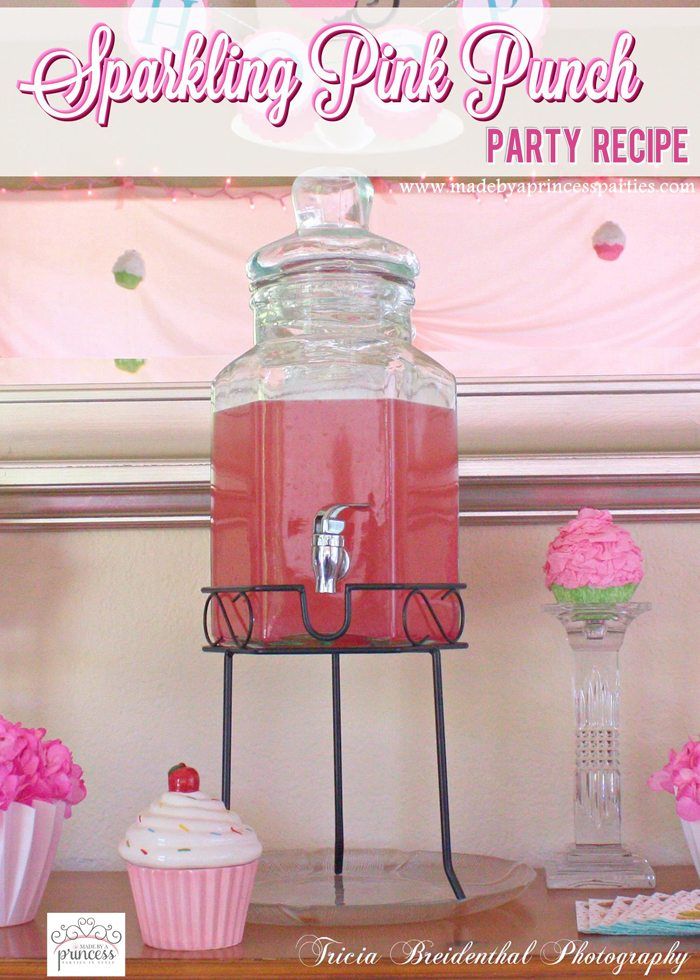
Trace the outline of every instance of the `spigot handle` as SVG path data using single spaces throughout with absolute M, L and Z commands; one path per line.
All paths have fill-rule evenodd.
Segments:
M 317 512 L 314 522 L 314 532 L 312 538 L 312 563 L 316 584 L 316 591 L 322 593 L 336 593 L 338 582 L 348 573 L 350 565 L 350 556 L 345 548 L 342 533 L 345 528 L 345 521 L 340 518 L 340 514 L 347 509 L 368 509 L 370 505 L 366 503 L 358 504 L 335 504 Z
M 351 503 L 347 504 L 337 504 L 325 509 L 319 510 L 316 515 L 314 523 L 314 533 L 323 533 L 342 534 L 345 527 L 345 521 L 338 519 L 339 515 L 346 509 L 369 509 L 369 503 Z

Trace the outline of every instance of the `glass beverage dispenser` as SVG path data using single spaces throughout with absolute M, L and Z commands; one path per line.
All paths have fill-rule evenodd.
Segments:
M 333 633 L 343 622 L 346 583 L 457 583 L 458 489 L 455 379 L 448 371 L 412 345 L 411 309 L 418 262 L 410 250 L 367 230 L 373 192 L 370 180 L 352 173 L 330 176 L 312 172 L 296 179 L 292 193 L 298 231 L 257 251 L 248 263 L 256 345 L 225 368 L 214 382 L 212 581 L 213 586 L 304 585 L 308 599 L 309 616 L 316 632 Z M 368 591 L 353 594 L 351 628 L 338 644 L 406 643 L 402 614 L 405 592 Z M 262 592 L 250 596 L 255 618 L 253 642 L 309 645 L 296 593 Z M 408 612 L 412 631 L 439 641 L 440 631 L 419 601 Z M 457 630 L 457 604 L 436 596 L 440 617 L 449 630 Z M 230 630 L 217 614 L 214 627 L 226 642 Z

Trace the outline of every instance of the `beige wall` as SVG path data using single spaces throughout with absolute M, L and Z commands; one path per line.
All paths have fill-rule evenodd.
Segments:
M 221 663 L 216 655 L 201 654 L 199 586 L 208 580 L 208 533 L 202 530 L 0 533 L 0 710 L 11 718 L 46 727 L 69 744 L 86 771 L 89 794 L 67 825 L 58 860 L 66 869 L 119 867 L 115 844 L 133 813 L 163 789 L 167 767 L 185 759 L 203 772 L 205 788 L 218 791 Z M 445 653 L 445 686 L 455 848 L 494 853 L 539 863 L 554 848 L 567 843 L 571 833 L 570 778 L 573 745 L 569 692 L 569 657 L 561 628 L 539 610 L 546 597 L 540 569 L 552 526 L 465 527 L 462 532 L 462 572 L 471 585 L 468 600 L 470 653 Z M 653 610 L 633 625 L 623 650 L 623 750 L 626 840 L 657 862 L 689 861 L 670 798 L 654 796 L 644 786 L 645 775 L 663 759 L 669 746 L 700 730 L 700 671 L 698 667 L 700 523 L 631 526 L 647 557 L 647 576 L 638 597 L 653 601 Z M 266 847 L 328 845 L 332 838 L 332 764 L 330 734 L 330 667 L 325 657 L 302 659 L 240 659 L 236 666 L 234 805 L 257 828 Z M 418 655 L 343 663 L 347 836 L 350 844 L 439 848 L 429 662 Z

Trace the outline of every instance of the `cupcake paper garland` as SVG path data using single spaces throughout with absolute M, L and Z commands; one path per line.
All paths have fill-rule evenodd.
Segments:
M 145 263 L 139 252 L 133 249 L 130 249 L 121 254 L 117 259 L 112 267 L 112 271 L 116 284 L 126 289 L 133 290 L 141 283 L 145 276 Z
M 607 221 L 596 230 L 592 238 L 593 247 L 598 257 L 604 261 L 614 261 L 618 259 L 624 250 L 626 242 L 626 237 L 624 232 L 620 226 L 611 221 Z

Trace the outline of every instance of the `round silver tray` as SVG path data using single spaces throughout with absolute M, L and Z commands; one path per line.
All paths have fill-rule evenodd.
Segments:
M 455 898 L 444 872 L 440 852 L 384 850 L 346 850 L 343 876 L 335 877 L 333 849 L 315 851 L 291 850 L 263 853 L 257 875 L 248 918 L 250 922 L 273 925 L 358 925 L 402 923 L 466 915 L 501 905 L 516 898 L 535 879 L 535 872 L 527 865 L 494 857 L 459 853 L 453 855 L 453 863 L 466 897 L 460 901 Z

